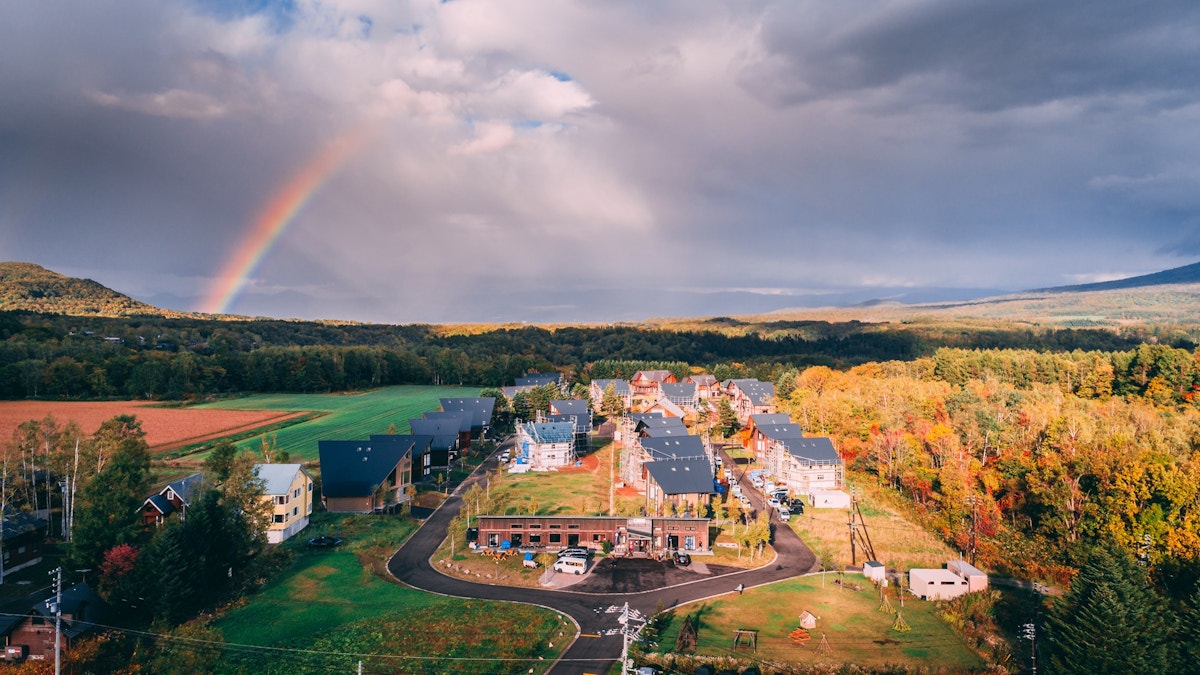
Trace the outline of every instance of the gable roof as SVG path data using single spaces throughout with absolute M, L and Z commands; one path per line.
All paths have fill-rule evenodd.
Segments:
M 644 421 L 659 419 L 666 419 L 666 416 L 661 413 L 632 413 L 627 416 L 628 420 L 636 425 Z
M 79 583 L 63 590 L 60 607 L 62 615 L 63 634 L 73 639 L 94 629 L 96 623 L 102 623 L 107 618 L 109 607 L 86 583 Z M 44 601 L 36 602 L 30 610 L 47 619 L 53 619 L 55 615 L 50 610 L 51 593 L 47 593 Z
M 689 382 L 701 386 L 711 387 L 717 385 L 718 382 L 715 376 L 711 374 L 700 374 L 698 375 L 692 375 L 685 378 L 685 382 Z
M 44 530 L 48 529 L 48 522 L 23 511 L 15 511 L 3 518 L 3 539 L 6 540 L 39 530 Z
M 760 413 L 758 414 L 753 414 L 749 416 L 750 421 L 757 426 L 788 424 L 792 422 L 790 416 L 786 413 Z
M 196 473 L 170 483 L 161 490 L 159 494 L 165 496 L 168 491 L 173 491 L 178 496 L 185 506 L 190 506 L 193 500 L 202 493 L 203 483 L 203 473 Z
M 472 417 L 471 413 L 462 411 L 450 412 L 440 411 L 442 412 L 426 412 L 421 416 L 425 419 L 438 420 L 452 420 L 457 422 L 459 432 L 470 432 L 472 427 Z
M 456 398 L 440 398 L 440 404 L 444 412 L 466 412 L 471 414 L 471 426 L 474 430 L 489 427 L 493 414 L 495 402 L 495 397 L 458 397 Z
M 798 459 L 824 463 L 835 463 L 841 461 L 840 457 L 833 445 L 831 439 L 827 437 L 787 438 L 780 441 L 787 450 L 789 454 Z
M 658 415 L 650 416 L 644 417 L 636 422 L 635 429 L 639 430 L 662 428 L 677 428 L 687 430 L 681 418 Z
M 787 439 L 797 439 L 803 437 L 803 432 L 800 426 L 792 423 L 781 424 L 758 426 L 757 429 L 762 435 L 771 440 L 780 441 Z
M 453 420 L 417 418 L 408 420 L 413 434 L 433 436 L 433 447 L 455 447 L 458 442 L 458 420 Z
M 589 418 L 582 415 L 544 415 L 543 422 L 549 422 L 573 424 L 576 435 L 587 433 L 590 429 Z
M 667 417 L 672 417 L 678 419 L 684 417 L 686 413 L 681 407 L 673 402 L 668 398 L 663 397 L 658 399 L 648 407 L 652 410 L 657 409 L 663 410 Z
M 642 370 L 637 372 L 632 379 L 635 381 L 640 380 L 651 382 L 663 383 L 668 377 L 673 377 L 670 370 L 660 369 L 654 370 Z
M 319 457 L 322 479 L 322 494 L 326 497 L 357 497 L 370 496 L 414 447 L 417 441 L 414 436 L 384 435 L 389 440 L 372 441 L 350 440 L 319 440 Z
M 515 378 L 514 384 L 518 386 L 532 386 L 559 385 L 561 380 L 561 375 L 558 373 L 537 373 Z
M 552 400 L 550 403 L 551 409 L 557 411 L 557 414 L 568 415 L 577 415 L 588 416 L 590 412 L 590 408 L 587 401 L 580 399 L 569 399 L 567 400 Z
M 308 476 L 307 470 L 300 464 L 255 464 L 254 469 L 255 473 L 264 483 L 264 494 L 269 496 L 286 494 L 290 488 L 298 472 Z
M 530 422 L 521 425 L 526 434 L 536 443 L 574 443 L 575 426 L 569 422 Z
M 688 435 L 684 436 L 642 438 L 640 444 L 654 460 L 701 457 L 707 459 L 702 439 L 697 436 Z
M 630 383 L 626 380 L 618 379 L 597 379 L 592 381 L 592 385 L 596 385 L 602 393 L 607 390 L 608 386 L 611 384 L 618 395 L 627 396 L 631 395 Z
M 661 383 L 660 388 L 663 395 L 678 398 L 694 398 L 697 393 L 697 387 L 695 383 Z
M 665 494 L 710 494 L 714 492 L 712 468 L 707 459 L 699 458 L 689 458 L 649 462 L 643 465 L 649 474 Z
M 157 493 L 147 498 L 143 503 L 140 510 L 145 510 L 145 506 L 148 504 L 155 508 L 161 514 L 165 516 L 176 511 L 174 504 L 161 493 Z M 5 538 L 7 538 L 7 526 L 5 529 Z

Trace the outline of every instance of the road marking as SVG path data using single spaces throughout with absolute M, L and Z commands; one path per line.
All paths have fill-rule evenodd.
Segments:
M 601 636 L 602 635 L 596 634 L 590 634 L 580 633 L 580 637 L 595 638 L 600 638 Z

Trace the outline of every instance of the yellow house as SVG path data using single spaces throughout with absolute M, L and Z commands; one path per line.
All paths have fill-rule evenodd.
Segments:
M 256 475 L 264 482 L 264 499 L 271 501 L 273 505 L 272 517 L 267 530 L 268 543 L 278 544 L 286 540 L 306 527 L 313 509 L 313 496 L 314 484 L 311 476 L 301 464 L 259 464 L 254 467 Z

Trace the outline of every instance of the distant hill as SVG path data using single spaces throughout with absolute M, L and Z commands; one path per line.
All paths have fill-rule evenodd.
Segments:
M 1200 262 L 1149 274 L 1104 282 L 1036 289 L 1025 292 L 1030 293 L 1050 293 L 1085 292 L 1111 290 L 1120 290 L 1153 286 L 1181 284 L 1195 284 L 1200 283 Z
M 121 317 L 128 316 L 175 316 L 179 314 L 162 310 L 112 290 L 92 280 L 69 277 L 46 269 L 33 263 L 15 262 L 1 262 L 0 267 L 0 310 L 21 310 L 42 313 L 81 316 Z

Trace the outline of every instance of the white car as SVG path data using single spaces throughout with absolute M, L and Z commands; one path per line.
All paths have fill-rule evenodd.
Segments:
M 751 482 L 755 487 L 760 489 L 764 487 L 765 482 L 761 477 L 757 476 L 751 478 Z
M 775 496 L 771 496 L 767 501 L 768 506 L 772 508 L 777 509 L 781 508 L 781 502 Z
M 781 520 L 786 522 L 790 520 L 790 512 L 787 508 L 780 506 L 782 507 L 777 508 L 777 512 Z
M 750 500 L 745 494 L 741 494 L 737 496 L 740 503 L 745 507 L 750 507 Z
M 580 575 L 587 571 L 587 561 L 585 558 L 573 557 L 561 557 L 552 566 L 553 572 L 572 573 L 576 575 Z

